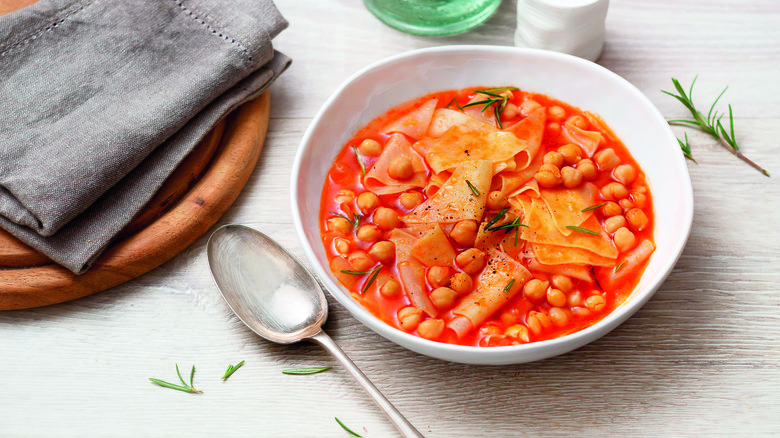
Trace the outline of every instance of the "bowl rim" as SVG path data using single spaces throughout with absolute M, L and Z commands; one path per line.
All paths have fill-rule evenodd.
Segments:
M 303 158 L 311 147 L 313 133 L 334 104 L 354 81 L 369 73 L 395 63 L 432 54 L 445 54 L 451 52 L 463 52 L 509 54 L 521 54 L 573 63 L 607 76 L 623 85 L 635 95 L 665 127 L 665 133 L 669 141 L 676 145 L 676 138 L 663 116 L 647 96 L 627 80 L 603 66 L 575 56 L 545 50 L 504 46 L 474 45 L 450 45 L 411 50 L 378 60 L 364 67 L 351 75 L 334 90 L 312 120 L 302 138 L 294 159 L 291 175 L 291 201 L 293 221 L 298 238 L 313 269 L 328 292 L 356 318 L 370 329 L 385 338 L 403 347 L 431 357 L 442 359 L 442 355 L 450 356 L 462 354 L 479 356 L 479 361 L 464 358 L 463 362 L 483 364 L 525 362 L 518 357 L 522 355 L 549 357 L 567 352 L 594 341 L 619 326 L 648 302 L 670 274 L 681 256 L 689 238 L 693 220 L 694 203 L 693 192 L 687 165 L 681 150 L 674 159 L 685 183 L 681 190 L 683 205 L 680 225 L 681 235 L 669 253 L 674 255 L 664 260 L 659 270 L 660 274 L 634 292 L 630 298 L 594 324 L 581 330 L 556 338 L 517 345 L 486 347 L 458 345 L 424 339 L 395 328 L 373 315 L 332 280 L 318 259 L 306 236 L 296 195 L 299 187 L 299 177 Z M 431 349 L 443 354 L 423 352 Z M 511 353 L 519 359 L 507 358 Z M 562 351 L 543 354 L 555 350 Z

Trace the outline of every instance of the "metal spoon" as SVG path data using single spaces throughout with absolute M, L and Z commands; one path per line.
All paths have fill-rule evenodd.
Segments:
M 316 342 L 328 350 L 363 387 L 401 433 L 406 437 L 424 437 L 369 380 L 321 328 L 327 317 L 327 301 L 315 278 L 296 258 L 267 236 L 251 228 L 239 225 L 225 225 L 214 232 L 208 241 L 207 252 L 212 277 L 226 302 L 236 315 L 254 332 L 267 340 L 283 344 L 289 344 L 304 340 Z

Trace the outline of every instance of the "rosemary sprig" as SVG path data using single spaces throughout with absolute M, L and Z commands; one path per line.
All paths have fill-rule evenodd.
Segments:
M 565 227 L 565 228 L 576 231 L 591 235 L 595 235 L 596 236 L 601 235 L 598 232 L 583 228 L 569 225 Z
M 614 268 L 614 271 L 615 273 L 627 262 L 623 261 Z
M 692 126 L 699 129 L 718 140 L 725 148 L 769 178 L 770 174 L 766 170 L 742 154 L 737 143 L 735 135 L 733 113 L 730 103 L 728 116 L 729 124 L 728 132 L 721 121 L 726 114 L 715 111 L 715 106 L 729 87 L 724 88 L 712 104 L 706 116 L 695 107 L 692 96 L 693 87 L 698 77 L 698 74 L 692 82 L 687 94 L 678 80 L 674 78 L 671 78 L 675 88 L 679 94 L 674 94 L 664 90 L 660 90 L 664 93 L 676 99 L 688 109 L 694 120 L 681 119 L 667 121 L 671 124 L 679 124 Z M 683 152 L 686 153 L 686 158 L 690 153 L 690 147 L 687 151 L 683 146 Z M 682 147 L 683 143 L 678 139 Z M 687 147 L 687 138 L 685 144 Z
M 509 291 L 516 281 L 515 279 L 512 279 L 505 287 L 503 291 L 504 293 L 508 293 Z
M 345 425 L 336 417 L 334 417 L 334 418 L 339 425 L 347 432 L 353 437 L 359 438 L 363 438 L 363 437 L 350 429 Z
M 690 146 L 688 140 L 687 134 L 686 132 L 684 138 L 686 139 L 683 141 L 678 138 L 677 139 L 678 142 L 686 158 L 694 162 L 696 162 L 692 155 Z
M 486 224 L 484 229 L 487 230 L 497 222 L 503 218 L 506 213 L 509 209 L 509 207 L 506 207 L 501 210 Z
M 355 213 L 353 213 L 353 219 L 351 220 L 347 217 L 344 215 L 331 211 L 329 211 L 329 213 L 342 218 L 348 221 L 352 224 L 356 230 L 363 216 Z
M 592 205 L 581 210 L 581 212 L 588 212 L 599 208 L 607 204 L 604 202 L 596 205 Z
M 494 113 L 497 125 L 500 129 L 504 129 L 500 118 L 500 114 L 506 106 L 510 96 L 497 94 L 506 91 L 513 91 L 519 89 L 515 87 L 496 87 L 482 90 L 475 90 L 476 93 L 489 96 L 489 98 L 469 103 L 459 108 L 463 109 L 471 106 L 484 105 L 481 110 L 482 114 L 492 105 L 494 105 Z
M 365 176 L 367 173 L 365 165 L 360 157 L 358 153 L 357 145 L 353 145 L 353 149 L 355 156 L 356 159 L 361 169 L 362 174 Z
M 332 369 L 329 365 L 324 367 L 310 367 L 287 369 L 283 370 L 282 373 L 290 375 L 307 375 L 314 374 L 326 371 Z
M 149 378 L 150 381 L 160 386 L 181 391 L 185 392 L 194 393 L 202 393 L 202 391 L 195 389 L 193 385 L 193 380 L 195 371 L 195 367 L 193 364 L 190 376 L 190 382 L 191 383 L 187 384 L 181 375 L 177 363 L 176 368 L 177 374 L 179 378 L 183 385 L 174 384 L 159 379 L 153 378 Z
M 519 227 L 523 227 L 530 228 L 528 225 L 520 223 L 518 218 L 516 217 L 512 222 L 500 225 L 497 225 L 487 229 L 487 231 L 491 231 L 506 230 L 506 234 L 513 229 L 517 229 Z
M 379 272 L 382 268 L 381 264 L 380 266 L 374 269 L 368 280 L 364 286 L 361 291 L 361 294 L 365 294 L 365 293 L 374 281 Z
M 474 185 L 468 180 L 465 181 L 475 196 L 480 196 L 480 193 Z
M 236 371 L 241 367 L 244 365 L 245 361 L 243 360 L 239 362 L 239 363 L 235 365 L 229 364 L 225 373 L 222 377 L 222 380 L 226 380 L 228 378 Z

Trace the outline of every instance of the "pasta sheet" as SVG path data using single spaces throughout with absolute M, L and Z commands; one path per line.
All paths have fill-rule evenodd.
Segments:
M 410 143 L 403 134 L 393 134 L 387 141 L 384 150 L 377 161 L 369 170 L 364 180 L 366 188 L 378 195 L 382 195 L 398 193 L 414 188 L 421 188 L 426 186 L 428 171 L 426 166 L 422 157 L 413 150 Z M 394 159 L 400 157 L 406 157 L 411 161 L 414 172 L 413 176 L 406 180 L 401 181 L 393 179 L 388 172 L 390 166 Z
M 434 98 L 425 103 L 417 109 L 403 116 L 399 119 L 386 125 L 382 129 L 382 133 L 402 133 L 417 140 L 425 137 L 431 123 L 438 100 Z

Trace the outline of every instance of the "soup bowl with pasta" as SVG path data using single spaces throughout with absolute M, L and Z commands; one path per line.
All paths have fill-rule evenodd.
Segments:
M 449 361 L 478 364 L 502 364 L 526 362 L 562 354 L 601 337 L 627 319 L 650 299 L 671 271 L 687 242 L 693 215 L 692 191 L 684 158 L 664 118 L 643 94 L 619 76 L 593 63 L 558 53 L 505 47 L 451 46 L 408 52 L 371 65 L 348 79 L 326 102 L 304 136 L 292 172 L 292 208 L 296 228 L 312 268 L 333 296 L 369 329 L 413 351 Z

